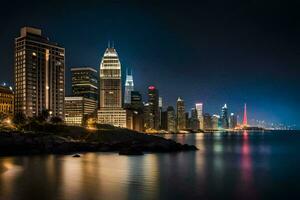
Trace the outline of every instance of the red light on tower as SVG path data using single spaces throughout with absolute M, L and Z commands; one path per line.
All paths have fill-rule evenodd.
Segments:
M 245 102 L 244 107 L 244 111 L 243 122 L 243 126 L 247 126 L 247 107 Z
M 155 86 L 149 86 L 148 89 L 151 90 L 155 90 Z

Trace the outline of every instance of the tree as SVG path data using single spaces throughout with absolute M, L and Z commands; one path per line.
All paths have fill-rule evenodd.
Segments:
M 27 120 L 26 116 L 21 112 L 17 113 L 16 113 L 13 118 L 13 122 L 16 126 L 20 126 L 26 124 Z
M 55 124 L 59 124 L 63 122 L 63 120 L 59 117 L 55 116 L 51 118 L 50 121 L 51 123 Z
M 42 113 L 39 113 L 38 119 L 40 122 L 44 122 L 47 121 L 50 115 L 49 112 L 49 110 L 45 109 L 44 109 L 40 112 Z

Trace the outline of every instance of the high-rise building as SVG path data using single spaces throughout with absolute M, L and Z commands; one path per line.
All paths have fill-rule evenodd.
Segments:
M 177 129 L 178 131 L 186 129 L 186 124 L 185 111 L 184 100 L 179 97 L 178 96 L 177 103 L 177 110 L 176 114 L 177 120 L 176 119 L 177 123 Z
M 247 126 L 248 125 L 247 118 L 247 106 L 245 102 L 244 107 L 244 111 L 243 122 L 243 126 Z
M 185 127 L 186 129 L 190 129 L 191 125 L 190 127 L 190 121 L 189 112 L 185 112 Z
M 159 128 L 159 94 L 158 89 L 154 86 L 149 86 L 148 89 L 148 110 L 149 110 L 146 123 L 147 124 L 146 127 L 150 128 L 148 129 L 153 129 L 158 130 Z
M 167 131 L 168 129 L 168 112 L 166 111 L 162 111 L 161 114 L 161 127 L 159 127 L 163 130 Z
M 194 131 L 198 131 L 199 129 L 199 121 L 197 113 L 197 109 L 196 108 L 192 108 L 191 113 L 190 128 Z
M 212 129 L 212 118 L 210 114 L 209 113 L 205 113 L 203 116 L 203 122 L 204 120 L 203 127 L 204 125 L 203 129 L 205 130 L 209 130 Z
M 73 97 L 65 97 L 65 123 L 69 125 L 75 125 L 79 126 L 84 125 L 84 118 L 87 116 L 92 115 L 95 111 L 95 109 L 96 101 L 93 99 L 82 97 L 77 97 L 71 96 Z
M 48 110 L 51 116 L 57 116 L 63 118 L 64 114 L 65 81 L 65 49 L 54 42 L 51 42 L 47 37 L 43 36 L 40 29 L 29 27 L 25 27 L 21 29 L 20 36 L 15 39 L 14 81 L 15 85 L 15 112 L 24 114 L 28 117 L 34 117 L 39 115 L 44 110 Z
M 141 96 L 140 92 L 136 91 L 132 91 L 131 94 L 131 102 L 130 107 L 134 109 L 135 110 L 143 110 L 142 94 Z
M 230 114 L 229 123 L 229 128 L 234 129 L 237 125 L 237 118 L 235 114 L 233 113 Z
M 98 111 L 98 123 L 105 124 L 109 124 L 120 127 L 126 127 L 126 111 L 122 107 L 122 93 L 121 64 L 118 55 L 115 48 L 108 47 L 105 52 L 102 59 L 100 66 L 100 89 L 99 87 L 100 94 L 99 99 L 100 103 L 100 107 Z
M 97 70 L 96 70 L 91 67 L 77 67 L 75 68 L 71 68 L 72 80 L 72 96 L 76 96 L 88 98 L 93 100 L 98 101 L 99 92 L 98 91 L 98 85 L 99 87 Z
M 229 126 L 228 111 L 227 104 L 223 104 L 225 105 L 222 107 L 222 113 L 221 118 L 222 124 L 222 128 L 227 129 L 229 128 Z
M 203 115 L 203 103 L 196 103 L 195 108 L 196 106 L 197 113 L 199 124 L 199 129 L 203 130 L 204 126 Z
M 221 122 L 220 117 L 219 115 L 215 115 L 215 113 L 212 117 L 212 129 L 214 130 L 218 130 L 220 126 L 220 120 Z
M 127 105 L 131 104 L 131 92 L 134 91 L 134 88 L 133 75 L 131 70 L 131 74 L 128 74 L 128 70 L 127 69 L 125 84 L 125 91 L 124 104 Z
M 162 123 L 161 119 L 162 121 L 162 114 L 163 110 L 162 112 L 163 106 L 163 104 L 162 97 L 159 97 L 159 129 L 161 129 Z
M 13 115 L 14 111 L 14 93 L 11 87 L 8 87 L 5 85 L 1 86 L 0 87 L 0 113 L 3 113 L 9 115 Z
M 167 128 L 168 132 L 174 133 L 177 132 L 176 125 L 176 120 L 175 111 L 173 107 L 171 106 L 170 105 L 167 109 Z

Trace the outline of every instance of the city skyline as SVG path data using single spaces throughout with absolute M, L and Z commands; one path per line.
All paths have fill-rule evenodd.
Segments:
M 59 14 L 46 18 L 41 21 L 36 19 L 36 13 L 29 15 L 24 19 L 11 19 L 11 24 L 1 29 L 2 37 L 0 38 L 1 58 L 1 67 L 5 72 L 0 75 L 1 80 L 12 84 L 13 52 L 12 42 L 21 27 L 28 24 L 41 29 L 51 39 L 63 45 L 66 50 L 66 79 L 67 91 L 66 95 L 70 94 L 70 67 L 88 65 L 96 68 L 99 64 L 99 59 L 105 48 L 108 40 L 114 40 L 123 66 L 123 72 L 128 67 L 132 67 L 135 73 L 135 84 L 136 90 L 141 91 L 145 100 L 148 85 L 155 85 L 159 90 L 164 102 L 164 106 L 175 105 L 177 97 L 182 96 L 185 100 L 186 108 L 189 112 L 196 102 L 203 102 L 203 110 L 212 114 L 220 114 L 220 107 L 226 103 L 229 107 L 229 113 L 233 112 L 242 117 L 244 103 L 248 103 L 248 122 L 252 119 L 266 120 L 299 125 L 299 116 L 296 108 L 299 98 L 299 94 L 295 93 L 299 87 L 299 83 L 296 79 L 297 67 L 293 67 L 298 62 L 291 59 L 288 63 L 290 67 L 283 65 L 287 70 L 282 74 L 277 73 L 283 68 L 279 65 L 286 64 L 287 58 L 286 53 L 277 59 L 278 51 L 273 52 L 271 43 L 280 36 L 279 28 L 273 24 L 266 28 L 275 29 L 273 38 L 266 42 L 266 47 L 251 48 L 247 45 L 236 46 L 236 41 L 247 42 L 247 38 L 241 38 L 225 44 L 226 39 L 234 39 L 227 36 L 234 30 L 223 31 L 218 37 L 207 36 L 207 31 L 212 31 L 213 29 L 204 30 L 199 32 L 199 27 L 196 32 L 201 33 L 201 37 L 196 40 L 188 40 L 178 35 L 174 36 L 171 31 L 175 26 L 158 29 L 163 24 L 148 16 L 155 9 L 151 7 L 150 12 L 141 16 L 147 19 L 145 23 L 156 32 L 163 34 L 152 39 L 149 34 L 143 32 L 148 49 L 141 47 L 142 37 L 130 37 L 131 29 L 139 21 L 135 20 L 127 24 L 130 28 L 122 34 L 117 32 L 126 25 L 106 31 L 95 27 L 103 22 L 104 27 L 108 26 L 110 18 L 103 15 L 100 22 L 96 23 L 91 16 L 96 15 L 95 10 L 88 6 L 85 11 L 92 11 L 87 17 L 87 22 L 96 26 L 91 26 L 89 33 L 81 30 L 70 38 L 67 37 L 68 33 L 64 28 L 60 29 L 58 24 L 53 23 Z M 123 14 L 126 19 L 132 19 L 132 15 L 123 13 L 113 17 L 118 26 L 124 22 L 120 18 Z M 71 28 L 87 26 L 82 24 L 82 20 L 78 20 L 73 23 L 58 22 L 64 24 L 68 24 Z M 180 40 L 175 42 L 177 53 L 170 44 L 176 41 L 167 38 L 168 33 Z M 209 17 L 210 15 L 206 13 L 205 17 L 200 19 L 201 25 L 206 21 L 215 25 Z M 187 55 L 189 55 L 194 59 L 200 56 L 200 60 L 192 67 Z M 104 7 L 121 9 L 121 2 L 110 5 L 105 3 Z M 277 47 L 285 49 L 292 47 L 288 41 L 284 41 Z M 171 11 L 164 15 L 164 19 L 173 16 L 173 11 L 179 8 L 173 5 Z M 132 9 L 135 13 L 141 13 L 138 7 L 127 5 L 127 8 Z M 205 38 L 213 44 L 209 47 L 201 45 Z M 266 36 L 262 27 L 255 27 L 262 37 Z M 78 33 L 84 36 L 81 41 L 72 39 L 78 37 Z M 193 11 L 185 18 L 189 18 L 192 14 L 199 15 Z M 253 53 L 254 48 L 263 52 Z M 213 63 L 214 58 L 219 58 L 219 62 Z M 193 34 L 188 30 L 188 35 L 194 38 Z M 274 10 L 279 9 L 276 5 L 272 5 Z M 240 53 L 236 53 L 243 48 L 247 49 Z M 262 4 L 263 9 L 267 11 L 266 5 Z M 254 40 L 250 33 L 249 41 Z M 234 18 L 233 25 L 239 21 Z M 260 39 L 253 44 L 259 45 Z M 294 56 L 293 52 L 289 51 L 290 56 Z M 124 35 L 130 36 L 127 41 Z M 176 58 L 181 54 L 183 59 Z M 187 47 L 189 54 L 184 52 Z M 179 27 L 185 26 L 179 22 Z M 73 10 L 79 9 L 74 5 Z M 191 29 L 187 23 L 187 30 Z M 214 43 L 220 41 L 219 46 Z M 154 47 L 158 50 L 154 54 Z M 271 19 L 262 18 L 267 21 Z M 263 60 L 261 56 L 267 57 Z M 243 7 L 241 4 L 236 7 Z M 284 19 L 291 22 L 291 19 Z M 156 42 L 151 43 L 155 38 Z M 215 50 L 215 53 L 208 53 Z M 8 12 L 3 12 L 9 16 Z M 221 27 L 217 26 L 217 30 Z

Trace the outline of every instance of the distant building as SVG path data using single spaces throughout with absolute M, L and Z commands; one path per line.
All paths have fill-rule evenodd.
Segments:
M 46 37 L 42 35 L 42 30 L 30 27 L 25 27 L 21 29 L 21 35 L 15 39 L 14 79 L 15 87 L 15 112 L 24 114 L 28 117 L 34 117 L 39 115 L 44 110 L 48 110 L 51 116 L 56 116 L 64 118 L 65 79 L 65 49 L 54 42 L 52 42 Z
M 196 106 L 197 113 L 199 124 L 199 129 L 203 130 L 204 126 L 203 115 L 203 103 L 196 103 L 195 108 Z
M 177 125 L 177 129 L 178 131 L 186 129 L 186 124 L 185 109 L 184 100 L 179 97 L 178 96 L 177 103 L 177 110 L 176 114 L 177 120 L 176 119 Z
M 0 114 L 3 113 L 9 115 L 13 115 L 14 111 L 14 93 L 11 87 L 4 86 L 0 86 Z
M 71 68 L 72 80 L 72 96 L 76 96 L 83 97 L 91 99 L 98 101 L 99 92 L 98 91 L 98 85 L 99 87 L 97 70 L 96 70 L 91 67 L 77 67 L 75 68 Z
M 73 97 L 65 97 L 65 123 L 68 125 L 73 125 L 78 126 L 85 125 L 83 124 L 86 116 L 87 118 L 88 116 L 94 114 L 95 110 L 96 100 L 83 97 L 75 97 L 71 96 Z
M 100 94 L 99 97 L 100 103 L 100 107 L 97 114 L 98 116 L 97 122 L 101 124 L 108 124 L 113 125 L 119 127 L 126 127 L 126 111 L 122 107 L 122 93 L 121 64 L 117 53 L 114 48 L 108 47 L 105 52 L 102 59 L 100 66 L 100 86 L 99 90 Z
M 203 115 L 204 127 L 203 129 L 205 130 L 208 130 L 212 129 L 212 118 L 210 114 L 209 113 L 206 113 Z
M 168 112 L 166 111 L 162 111 L 161 114 L 161 129 L 167 131 L 168 129 Z
M 171 106 L 170 105 L 167 109 L 167 129 L 168 131 L 173 133 L 177 132 L 176 125 L 176 120 L 175 111 L 173 107 Z
M 130 106 L 131 104 L 130 108 L 131 107 L 135 110 L 143 110 L 142 94 L 141 96 L 140 92 L 136 91 L 132 91 L 131 94 L 131 102 Z
M 162 118 L 161 120 L 162 116 L 163 102 L 162 97 L 159 97 L 159 129 L 161 129 L 162 123 L 161 125 L 162 121 L 161 123 Z
M 235 113 L 231 113 L 230 115 L 229 122 L 229 128 L 234 129 L 237 125 L 237 119 L 236 115 L 233 114 Z
M 220 116 L 218 115 L 213 115 L 212 118 L 212 129 L 214 130 L 218 130 L 220 126 Z
M 190 129 L 190 121 L 189 112 L 185 112 L 185 125 L 186 129 Z
M 222 113 L 221 118 L 222 124 L 222 128 L 227 129 L 229 128 L 229 126 L 228 111 L 227 104 L 223 104 L 225 105 L 222 107 Z
M 128 74 L 128 70 L 127 69 L 125 84 L 125 91 L 124 104 L 127 105 L 131 104 L 131 92 L 134 91 L 134 88 L 133 75 L 131 70 L 131 74 Z
M 145 118 L 147 119 L 146 123 L 148 128 L 151 129 L 159 130 L 159 120 L 160 122 L 159 115 L 159 93 L 155 86 L 149 86 L 148 89 L 148 112 L 144 114 L 148 114 L 149 115 Z
M 196 108 L 192 108 L 191 113 L 190 124 L 190 128 L 194 131 L 198 131 L 199 129 L 199 121 Z

